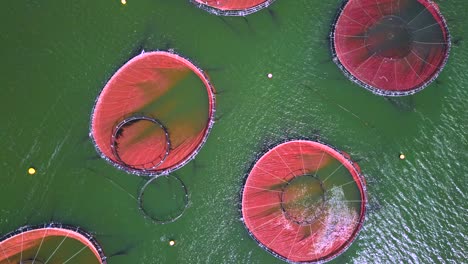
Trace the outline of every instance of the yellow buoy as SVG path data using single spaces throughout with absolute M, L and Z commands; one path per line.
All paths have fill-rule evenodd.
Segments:
M 28 170 L 28 174 L 33 175 L 36 173 L 36 169 L 32 167 L 31 166 Z
M 175 245 L 175 241 L 174 240 L 170 240 L 169 243 L 170 246 L 174 246 Z
M 124 5 L 127 3 L 126 0 L 121 0 L 121 3 Z
M 403 160 L 405 159 L 405 155 L 404 154 L 400 154 L 399 157 L 402 161 Z

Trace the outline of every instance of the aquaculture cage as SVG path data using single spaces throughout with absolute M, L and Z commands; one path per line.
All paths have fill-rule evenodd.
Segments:
M 444 67 L 447 61 L 451 44 L 449 31 L 445 20 L 436 4 L 429 0 L 345 0 L 339 10 L 331 32 L 331 48 L 334 61 L 350 80 L 378 95 L 391 96 L 400 96 L 413 94 L 423 89 L 436 79 Z
M 104 87 L 96 102 L 92 115 L 90 134 L 99 153 L 107 160 L 117 167 L 131 173 L 143 175 L 154 175 L 167 174 L 181 167 L 193 158 L 198 152 L 206 140 L 214 122 L 215 108 L 215 91 L 207 75 L 188 60 L 176 54 L 162 51 L 142 53 L 130 60 L 115 73 Z
M 334 258 L 346 250 L 357 236 L 363 224 L 365 217 L 367 197 L 365 183 L 357 163 L 353 162 L 347 154 L 322 143 L 304 140 L 293 140 L 278 145 L 270 149 L 255 162 L 246 179 L 241 194 L 242 199 L 241 206 L 242 218 L 247 229 L 252 238 L 263 248 L 275 256 L 288 262 L 299 263 L 303 262 L 312 263 L 326 261 Z
M 55 223 L 33 226 L 25 226 L 20 228 L 13 232 L 7 234 L 0 239 L 0 264 L 14 263 L 29 264 L 35 263 L 38 264 L 43 264 L 47 263 L 54 264 L 58 263 L 63 264 L 67 263 L 90 264 L 106 264 L 106 258 L 102 249 L 94 238 L 89 234 L 79 228 Z
M 190 0 L 193 4 L 202 9 L 210 13 L 220 16 L 245 16 L 254 13 L 271 5 L 275 0 Z

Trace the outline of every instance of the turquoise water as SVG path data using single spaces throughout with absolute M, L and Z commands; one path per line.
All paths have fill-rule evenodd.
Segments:
M 244 18 L 219 18 L 195 8 L 185 0 L 128 0 L 124 7 L 117 1 L 57 1 L 18 0 L 3 3 L 0 13 L 0 32 L 2 65 L 0 79 L 2 95 L 0 137 L 1 160 L 0 189 L 0 235 L 24 225 L 56 221 L 78 226 L 92 233 L 101 244 L 111 263 L 282 263 L 256 245 L 243 227 L 238 209 L 241 183 L 256 155 L 273 143 L 289 137 L 313 137 L 318 134 L 321 139 L 350 154 L 360 165 L 368 181 L 370 209 L 362 231 L 351 247 L 332 263 L 463 263 L 467 257 L 466 199 L 468 106 L 468 49 L 466 43 L 467 30 L 465 16 L 468 3 L 461 0 L 437 1 L 447 20 L 455 43 L 448 64 L 436 82 L 414 96 L 391 100 L 376 96 L 348 81 L 331 61 L 326 38 L 339 1 L 277 0 L 269 9 Z M 156 225 L 141 215 L 135 200 L 146 179 L 121 172 L 99 158 L 88 136 L 91 111 L 98 93 L 115 71 L 141 50 L 173 49 L 207 71 L 217 91 L 217 121 L 205 145 L 195 160 L 176 172 L 189 189 L 189 207 L 177 222 L 165 225 Z M 31 165 L 39 171 L 33 177 L 26 173 Z M 406 161 L 397 159 L 400 152 L 406 153 Z M 176 239 L 177 245 L 169 248 L 169 239 Z

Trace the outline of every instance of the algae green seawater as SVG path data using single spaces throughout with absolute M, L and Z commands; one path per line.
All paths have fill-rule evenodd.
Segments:
M 335 0 L 318 1 L 302 0 L 277 0 L 270 8 L 244 18 L 219 18 L 196 8 L 184 0 L 128 0 L 125 6 L 118 1 L 60 1 L 19 0 L 3 2 L 0 11 L 1 74 L 0 177 L 0 234 L 5 234 L 23 225 L 55 221 L 78 226 L 92 233 L 102 245 L 110 263 L 282 263 L 255 244 L 244 228 L 239 211 L 239 193 L 243 179 L 256 155 L 267 146 L 284 138 L 311 137 L 318 134 L 321 139 L 350 154 L 361 166 L 368 182 L 370 209 L 360 235 L 350 248 L 331 263 L 464 263 L 467 258 L 467 218 L 468 114 L 468 25 L 466 21 L 468 2 L 461 0 L 437 1 L 448 22 L 454 44 L 448 64 L 436 82 L 415 96 L 392 99 L 378 97 L 348 81 L 331 61 L 327 38 L 339 2 Z M 91 111 L 96 98 L 106 82 L 122 64 L 142 50 L 173 49 L 207 71 L 217 89 L 217 121 L 207 142 L 195 160 L 176 173 L 186 184 L 190 197 L 189 207 L 178 221 L 165 225 L 156 225 L 141 215 L 135 198 L 147 179 L 119 171 L 98 157 L 88 136 Z M 35 166 L 38 172 L 32 176 L 26 173 L 29 166 Z M 407 154 L 404 161 L 397 159 L 400 152 Z M 167 245 L 170 239 L 177 241 L 174 247 Z

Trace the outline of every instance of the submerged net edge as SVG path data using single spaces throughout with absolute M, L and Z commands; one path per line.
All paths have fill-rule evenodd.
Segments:
M 348 2 L 352 1 L 354 0 L 342 0 L 342 1 L 333 20 L 329 37 L 329 43 L 331 52 L 332 60 L 342 72 L 345 76 L 348 79 L 359 86 L 366 89 L 374 94 L 381 96 L 386 96 L 395 97 L 412 95 L 424 89 L 437 79 L 446 65 L 448 61 L 451 50 L 451 36 L 445 17 L 441 13 L 439 9 L 435 3 L 431 0 L 426 0 L 429 4 L 436 12 L 437 16 L 439 17 L 443 27 L 446 33 L 447 39 L 447 48 L 445 52 L 444 60 L 440 64 L 437 70 L 430 79 L 426 81 L 421 85 L 413 89 L 406 91 L 386 91 L 365 83 L 357 78 L 349 71 L 348 71 L 340 61 L 337 54 L 334 42 L 335 36 L 336 25 L 340 16 L 341 16 Z
M 56 222 L 50 222 L 52 223 L 33 225 L 27 225 L 20 227 L 17 229 L 4 235 L 4 236 L 0 237 L 0 242 L 4 241 L 15 236 L 25 232 L 37 230 L 42 229 L 54 228 L 59 229 L 64 229 L 70 231 L 75 232 L 85 237 L 94 247 L 99 254 L 100 260 L 102 264 L 107 264 L 107 259 L 102 248 L 95 238 L 89 233 L 75 226 L 69 225 L 64 224 Z
M 170 55 L 187 62 L 195 68 L 201 76 L 199 76 L 202 80 L 208 93 L 208 98 L 211 106 L 209 110 L 210 111 L 209 122 L 205 130 L 203 138 L 191 155 L 186 158 L 180 163 L 175 166 L 159 171 L 155 171 L 132 169 L 114 161 L 105 155 L 99 148 L 93 136 L 93 131 L 92 122 L 98 102 L 105 88 L 102 88 L 95 100 L 93 108 L 92 107 L 89 129 L 89 136 L 97 152 L 101 158 L 105 160 L 114 167 L 127 173 L 139 176 L 146 176 L 150 177 L 168 175 L 174 171 L 179 169 L 194 159 L 206 142 L 213 126 L 215 122 L 216 104 L 216 90 L 206 73 L 189 59 L 182 56 L 172 51 L 155 50 L 143 53 L 134 57 L 129 60 L 122 66 L 110 77 L 108 81 L 122 69 L 127 64 L 137 57 L 146 53 L 156 52 Z
M 268 7 L 276 1 L 277 0 L 268 0 L 256 6 L 242 10 L 223 10 L 200 3 L 194 0 L 189 0 L 193 5 L 214 15 L 221 16 L 246 16 L 259 11 L 263 9 Z
M 270 145 L 256 155 L 243 178 L 241 188 L 239 192 L 239 200 L 238 211 L 240 215 L 240 220 L 249 235 L 255 242 L 258 246 L 268 252 L 268 253 L 281 260 L 291 264 L 319 264 L 328 262 L 336 258 L 346 251 L 351 246 L 358 236 L 361 230 L 366 218 L 368 206 L 368 200 L 366 183 L 365 178 L 360 169 L 355 162 L 342 153 L 344 152 L 334 147 L 333 146 L 318 139 L 310 139 L 306 137 L 299 138 L 291 138 L 282 140 Z M 358 178 L 355 182 L 357 183 L 360 190 L 362 190 L 361 195 L 362 202 L 361 207 L 361 212 L 359 216 L 359 221 L 350 239 L 338 250 L 328 255 L 316 260 L 310 261 L 304 261 L 298 262 L 292 261 L 281 255 L 275 252 L 260 242 L 250 230 L 244 220 L 242 209 L 243 205 L 242 203 L 246 182 L 252 170 L 261 158 L 272 149 L 280 145 L 293 141 L 314 142 L 329 147 L 338 153 L 351 164 Z

